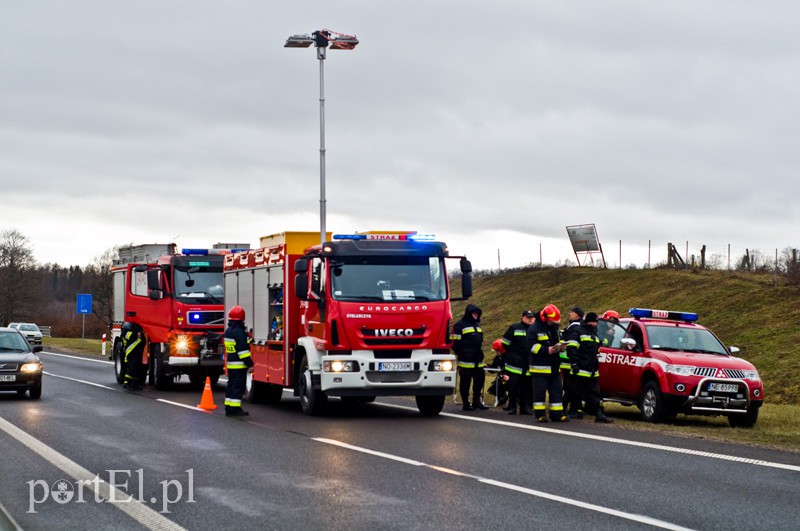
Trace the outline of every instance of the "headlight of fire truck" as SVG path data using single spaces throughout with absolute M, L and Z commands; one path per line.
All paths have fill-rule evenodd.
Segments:
M 337 373 L 342 372 L 355 372 L 357 366 L 355 361 L 330 360 L 332 361 L 323 361 L 322 367 L 324 372 L 333 372 Z
M 453 370 L 453 362 L 450 360 L 434 360 L 431 365 L 431 372 L 449 372 Z
M 676 365 L 668 364 L 665 368 L 665 372 L 682 376 L 689 376 L 693 375 L 695 371 L 695 367 L 691 366 L 680 365 Z
M 190 345 L 191 343 L 189 337 L 185 335 L 177 335 L 174 340 L 173 346 L 175 354 L 180 355 L 190 355 Z

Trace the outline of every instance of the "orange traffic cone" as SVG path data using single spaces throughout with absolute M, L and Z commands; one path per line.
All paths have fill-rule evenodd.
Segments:
M 212 411 L 218 409 L 214 402 L 213 397 L 211 386 L 210 377 L 207 376 L 205 383 L 204 390 L 201 399 L 200 404 L 197 405 L 198 408 L 203 410 Z

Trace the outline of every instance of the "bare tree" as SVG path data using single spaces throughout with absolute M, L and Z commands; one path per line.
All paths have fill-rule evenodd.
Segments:
M 118 256 L 119 247 L 117 246 L 108 249 L 101 254 L 93 258 L 87 269 L 91 277 L 88 287 L 93 295 L 93 301 L 96 307 L 95 315 L 107 328 L 113 321 L 113 281 L 112 268 L 113 262 Z
M 11 321 L 30 315 L 33 302 L 36 298 L 38 291 L 33 273 L 36 266 L 30 240 L 16 229 L 0 231 L 0 322 L 4 325 Z

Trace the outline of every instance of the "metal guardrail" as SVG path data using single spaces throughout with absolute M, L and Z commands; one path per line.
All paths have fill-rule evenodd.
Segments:
M 39 326 L 39 328 L 41 332 L 43 337 L 51 337 L 51 327 L 49 326 Z

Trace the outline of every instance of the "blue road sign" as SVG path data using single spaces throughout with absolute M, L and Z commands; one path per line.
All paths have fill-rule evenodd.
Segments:
M 76 314 L 92 314 L 92 294 L 77 294 L 76 307 Z

